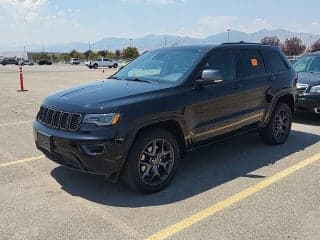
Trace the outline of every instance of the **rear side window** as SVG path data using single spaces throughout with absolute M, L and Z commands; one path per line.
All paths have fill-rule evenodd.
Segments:
M 247 77 L 251 77 L 263 74 L 266 72 L 264 64 L 260 51 L 256 50 L 240 50 L 238 51 L 237 64 L 237 73 L 238 77 L 242 78 Z
M 283 58 L 278 51 L 264 51 L 263 53 L 266 63 L 268 71 L 272 73 L 276 73 L 286 71 L 289 69 Z

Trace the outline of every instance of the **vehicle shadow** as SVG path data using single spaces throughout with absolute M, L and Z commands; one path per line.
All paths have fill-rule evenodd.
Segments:
M 320 126 L 320 115 L 304 113 L 297 113 L 299 114 L 295 114 L 294 118 L 294 122 L 302 124 L 306 124 L 314 126 Z
M 274 163 L 287 156 L 299 151 L 320 141 L 320 136 L 298 131 L 292 131 L 287 143 L 281 146 L 272 146 L 264 145 L 257 134 L 252 134 L 241 136 L 204 148 L 200 149 L 188 154 L 186 158 L 181 164 L 178 174 L 168 188 L 156 194 L 146 195 L 136 193 L 129 190 L 122 184 L 112 184 L 105 181 L 103 177 L 75 172 L 62 167 L 58 167 L 52 170 L 51 174 L 61 186 L 63 190 L 74 196 L 78 196 L 91 201 L 106 205 L 120 207 L 134 207 L 153 206 L 167 204 L 183 200 L 201 193 L 239 177 L 256 178 L 264 178 L 265 176 L 250 174 L 255 170 Z

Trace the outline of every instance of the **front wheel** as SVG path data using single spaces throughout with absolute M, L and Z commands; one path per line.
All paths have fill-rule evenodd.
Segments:
M 274 110 L 267 126 L 263 129 L 262 130 L 260 134 L 262 138 L 266 143 L 274 145 L 279 145 L 285 143 L 290 133 L 292 124 L 292 112 L 290 107 L 288 104 L 279 102 L 281 103 L 278 103 Z
M 118 64 L 114 64 L 113 66 L 114 68 L 118 68 Z
M 176 173 L 180 158 L 180 153 L 178 144 L 176 138 L 169 132 L 165 130 L 157 128 L 152 128 L 139 135 L 132 148 L 128 156 L 127 162 L 125 163 L 121 178 L 131 189 L 142 192 L 151 193 L 159 191 L 165 188 L 172 180 Z
M 94 69 L 98 69 L 98 64 L 94 64 L 93 67 Z

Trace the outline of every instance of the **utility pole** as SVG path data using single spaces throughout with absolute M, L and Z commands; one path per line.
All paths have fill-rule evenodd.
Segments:
M 26 59 L 24 58 L 28 59 L 28 56 L 26 52 L 26 46 L 24 46 L 24 54 L 23 58 Z
M 309 44 L 311 50 L 312 44 L 312 35 L 310 35 L 309 38 Z
M 230 41 L 230 32 L 232 31 L 231 27 L 230 29 L 227 29 L 228 41 L 229 43 Z
M 167 44 L 167 36 L 165 36 L 164 39 L 164 45 L 166 48 Z
M 130 48 L 132 48 L 132 43 L 133 39 L 131 37 L 129 40 L 130 44 Z
M 88 42 L 88 48 L 90 52 L 91 50 L 91 44 L 89 40 Z

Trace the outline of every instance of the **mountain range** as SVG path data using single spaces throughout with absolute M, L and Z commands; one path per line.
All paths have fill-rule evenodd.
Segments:
M 154 49 L 166 46 L 179 45 L 202 44 L 216 44 L 224 42 L 227 42 L 227 35 L 226 31 L 203 38 L 185 37 L 170 35 L 149 35 L 139 38 L 134 39 L 124 38 L 116 38 L 112 37 L 99 40 L 90 44 L 91 50 L 97 51 L 106 49 L 112 51 L 124 48 L 131 45 L 138 48 L 140 52 L 147 50 Z M 295 36 L 301 38 L 304 43 L 308 46 L 310 45 L 310 41 L 314 41 L 320 39 L 320 35 L 318 35 L 307 33 L 298 33 L 282 29 L 270 30 L 264 29 L 254 33 L 248 33 L 237 31 L 232 31 L 230 34 L 230 41 L 235 42 L 241 41 L 250 42 L 260 42 L 263 37 L 268 36 L 278 36 L 283 41 L 287 38 Z M 82 52 L 88 50 L 89 46 L 88 42 L 72 42 L 68 43 L 58 44 L 44 46 L 44 50 L 47 52 L 69 52 L 75 49 L 76 50 Z M 37 45 L 27 46 L 27 51 L 42 51 L 43 46 Z M 21 48 L 6 49 L 9 51 L 16 51 Z

